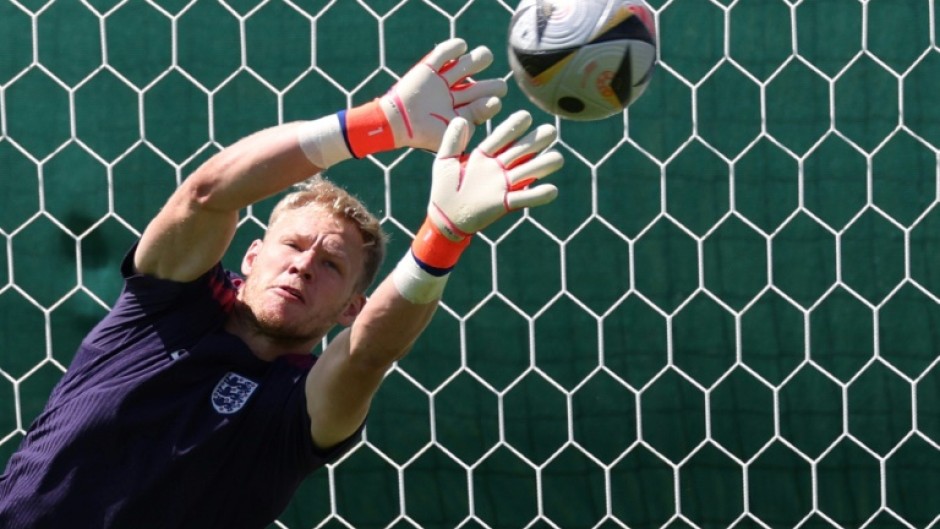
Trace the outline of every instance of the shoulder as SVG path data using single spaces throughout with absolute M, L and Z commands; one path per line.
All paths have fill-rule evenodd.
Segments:
M 158 278 L 137 272 L 132 264 L 136 245 L 130 249 L 121 265 L 124 287 L 108 313 L 88 334 L 83 341 L 83 345 L 96 350 L 115 351 L 146 340 L 153 335 L 168 343 L 197 338 L 224 321 L 236 301 L 238 277 L 225 271 L 219 263 L 194 281 L 180 282 Z
M 124 258 L 120 270 L 125 283 L 124 290 L 118 302 L 128 293 L 136 303 L 145 304 L 153 303 L 158 304 L 183 299 L 189 302 L 194 298 L 203 297 L 213 300 L 227 311 L 234 303 L 238 287 L 242 280 L 240 276 L 223 268 L 220 262 L 192 281 L 177 281 L 139 272 L 135 266 L 135 255 L 140 243 L 133 245 Z

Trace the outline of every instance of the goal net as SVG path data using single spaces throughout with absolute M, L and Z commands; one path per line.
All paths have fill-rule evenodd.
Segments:
M 653 0 L 660 39 L 658 67 L 645 94 L 623 116 L 592 123 L 557 122 L 567 166 L 553 179 L 561 194 L 554 205 L 502 220 L 476 239 L 451 280 L 441 309 L 410 355 L 392 369 L 378 395 L 363 440 L 342 460 L 308 479 L 275 527 L 572 528 L 940 527 L 940 218 L 937 11 L 932 0 Z M 67 366 L 80 339 L 105 312 L 121 287 L 116 265 L 177 184 L 211 155 L 254 130 L 292 120 L 318 117 L 377 97 L 437 42 L 456 34 L 495 51 L 494 73 L 511 81 L 503 109 L 528 108 L 540 122 L 555 120 L 528 103 L 511 80 L 504 45 L 513 3 L 493 0 L 0 0 L 0 469 L 9 458 Z M 392 238 L 387 273 L 423 219 L 432 156 L 420 151 L 401 151 L 337 165 L 329 174 L 379 212 Z M 245 210 L 227 265 L 235 265 L 248 243 L 262 233 L 272 200 Z

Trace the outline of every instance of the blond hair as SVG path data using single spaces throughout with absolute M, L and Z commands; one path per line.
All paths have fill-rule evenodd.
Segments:
M 365 206 L 360 200 L 342 188 L 319 175 L 316 175 L 294 186 L 293 191 L 283 197 L 275 206 L 270 215 L 268 226 L 272 226 L 284 212 L 312 205 L 322 208 L 326 212 L 351 222 L 358 228 L 364 243 L 364 259 L 362 272 L 356 286 L 357 292 L 364 292 L 373 282 L 385 257 L 387 237 L 379 221 Z

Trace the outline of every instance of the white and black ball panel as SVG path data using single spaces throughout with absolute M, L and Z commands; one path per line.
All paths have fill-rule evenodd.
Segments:
M 541 51 L 571 49 L 582 45 L 591 40 L 598 29 L 598 24 L 603 22 L 603 18 L 598 19 L 598 13 L 608 9 L 611 4 L 610 0 L 523 0 L 512 17 L 509 41 L 510 47 L 528 51 Z
M 621 65 L 611 82 L 611 87 L 617 95 L 623 106 L 627 106 L 638 98 L 646 88 L 653 73 L 656 60 L 656 49 L 654 45 L 644 42 L 634 42 L 629 43 L 629 52 L 623 55 Z
M 612 83 L 623 63 L 629 43 L 622 41 L 612 41 L 596 44 L 590 44 L 583 47 L 570 61 L 562 81 L 557 83 L 558 89 L 550 103 L 553 113 L 572 119 L 595 119 L 601 115 L 606 116 L 618 111 L 622 104 L 621 96 L 613 90 Z
M 561 83 L 538 83 L 539 75 L 547 69 L 559 63 L 555 57 L 550 57 L 540 54 L 518 54 L 510 53 L 510 67 L 516 72 L 515 77 L 524 94 L 537 106 L 547 112 L 552 113 L 556 111 L 547 103 L 555 100 L 555 95 Z M 573 51 L 565 54 L 569 57 L 574 55 Z
M 592 40 L 592 44 L 608 42 L 627 42 L 627 49 L 623 50 L 621 65 L 615 69 L 615 73 L 611 82 L 611 87 L 623 106 L 627 106 L 639 96 L 645 88 L 654 69 L 656 57 L 656 48 L 655 37 L 650 29 L 638 15 L 634 15 L 625 18 Z
M 509 37 L 509 59 L 515 77 L 520 87 L 533 103 L 548 112 L 571 119 L 584 120 L 600 119 L 617 113 L 641 95 L 649 81 L 656 57 L 656 40 L 652 14 L 641 0 L 523 0 L 514 14 Z M 573 31 L 565 25 L 579 26 Z

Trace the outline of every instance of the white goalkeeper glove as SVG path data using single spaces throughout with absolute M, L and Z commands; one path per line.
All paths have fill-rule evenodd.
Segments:
M 559 152 L 545 150 L 558 136 L 552 125 L 541 125 L 523 137 L 532 123 L 531 114 L 519 110 L 502 123 L 467 156 L 463 155 L 471 134 L 468 121 L 460 117 L 454 119 L 447 128 L 433 167 L 433 178 L 427 218 L 413 241 L 410 251 L 399 264 L 393 274 L 397 287 L 404 297 L 416 303 L 425 303 L 439 298 L 448 274 L 475 233 L 485 228 L 509 212 L 523 208 L 540 206 L 555 200 L 558 189 L 550 184 L 529 185 L 560 169 L 564 160 Z
M 472 126 L 481 124 L 493 117 L 501 108 L 500 98 L 507 93 L 506 81 L 500 78 L 473 81 L 468 78 L 482 71 L 492 63 L 493 55 L 487 47 L 481 46 L 467 53 L 467 44 L 463 39 L 455 38 L 443 42 L 437 46 L 392 87 L 389 92 L 378 100 L 392 127 L 396 147 L 404 146 L 437 151 L 449 122 L 456 117 L 464 117 Z
M 470 135 L 469 127 L 464 120 L 456 120 L 447 130 L 434 165 L 430 204 L 428 208 L 428 218 L 439 232 L 454 241 L 459 241 L 483 229 L 510 211 L 547 204 L 557 197 L 557 188 L 550 184 L 542 184 L 532 188 L 526 186 L 560 169 L 564 160 L 557 151 L 542 152 L 556 139 L 556 129 L 550 125 L 541 125 L 523 138 L 519 139 L 532 124 L 531 114 L 519 110 L 501 124 L 466 158 L 464 154 Z
M 467 53 L 467 44 L 463 39 L 453 38 L 439 44 L 410 70 L 384 95 L 368 103 L 337 114 L 306 123 L 297 134 L 300 144 L 311 161 L 322 169 L 353 156 L 361 158 L 373 153 L 407 147 L 437 151 L 449 122 L 456 117 L 462 117 L 470 123 L 471 131 L 474 124 L 478 125 L 493 117 L 501 108 L 501 97 L 507 93 L 506 81 L 498 78 L 475 81 L 469 77 L 482 71 L 492 63 L 493 57 L 489 49 L 482 45 Z

